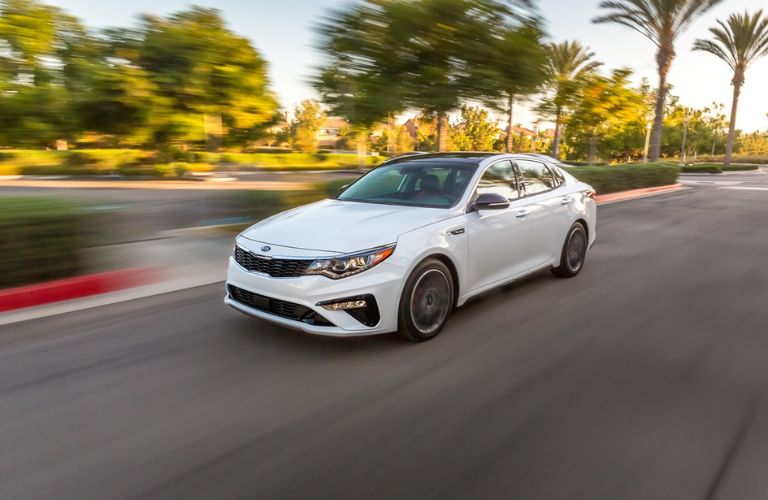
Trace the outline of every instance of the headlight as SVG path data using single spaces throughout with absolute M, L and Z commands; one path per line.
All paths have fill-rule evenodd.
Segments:
M 373 267 L 391 256 L 395 249 L 395 244 L 359 253 L 326 259 L 318 259 L 312 262 L 305 272 L 305 275 L 322 275 L 334 279 L 339 279 L 360 273 Z

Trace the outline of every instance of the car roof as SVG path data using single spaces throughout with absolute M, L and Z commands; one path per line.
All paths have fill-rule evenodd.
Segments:
M 437 163 L 444 164 L 459 164 L 475 166 L 479 166 L 483 161 L 494 157 L 514 159 L 517 158 L 533 158 L 557 166 L 569 166 L 550 156 L 539 153 L 512 153 L 490 152 L 452 152 L 434 153 L 412 152 L 385 161 L 379 166 L 389 165 L 393 165 L 401 163 L 423 163 L 432 166 Z
M 416 153 L 408 154 L 385 161 L 382 165 L 389 165 L 406 162 L 428 162 L 433 163 L 436 159 L 443 163 L 452 163 L 478 165 L 484 160 L 490 157 L 499 156 L 503 154 L 490 152 L 446 152 L 444 153 Z

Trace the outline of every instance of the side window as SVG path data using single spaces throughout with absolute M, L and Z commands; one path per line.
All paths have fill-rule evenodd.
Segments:
M 558 187 L 562 185 L 565 181 L 565 178 L 559 168 L 560 167 L 554 167 L 556 168 L 551 168 L 552 171 L 555 179 L 555 183 Z
M 547 191 L 557 187 L 551 171 L 547 168 L 545 164 L 535 161 L 524 159 L 517 159 L 516 163 L 521 174 L 525 193 L 528 196 Z
M 514 171 L 511 161 L 505 160 L 494 164 L 486 170 L 478 184 L 477 191 L 478 194 L 491 193 L 497 193 L 502 195 L 511 200 L 518 199 L 520 196 Z

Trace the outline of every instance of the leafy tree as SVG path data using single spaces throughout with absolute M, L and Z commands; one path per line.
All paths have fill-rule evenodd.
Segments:
M 451 126 L 450 139 L 454 148 L 461 151 L 489 151 L 493 150 L 495 141 L 499 134 L 498 125 L 490 120 L 488 111 L 479 107 L 464 105 L 461 110 L 460 120 Z
M 732 83 L 733 87 L 733 96 L 730 122 L 724 164 L 728 167 L 731 163 L 736 132 L 736 119 L 741 89 L 745 82 L 745 74 L 750 65 L 759 58 L 768 55 L 768 16 L 765 16 L 761 9 L 753 14 L 747 13 L 730 15 L 726 21 L 718 20 L 718 26 L 710 29 L 713 40 L 697 40 L 694 45 L 694 49 L 711 53 L 725 62 L 733 71 Z
M 70 128 L 71 118 L 67 108 L 67 94 L 61 85 L 61 79 L 56 70 L 64 25 L 73 21 L 58 9 L 32 0 L 5 0 L 0 3 L 0 137 L 7 143 L 23 145 L 44 145 L 61 138 Z
M 568 113 L 574 104 L 578 102 L 580 93 L 586 80 L 603 64 L 594 60 L 595 54 L 589 48 L 582 45 L 577 41 L 567 41 L 559 43 L 552 43 L 547 46 L 548 57 L 546 94 L 538 109 L 541 114 L 555 117 L 555 133 L 552 148 L 553 157 L 559 158 L 562 128 L 564 116 Z
M 752 133 L 744 135 L 740 137 L 740 151 L 742 154 L 753 155 L 768 155 L 768 132 L 763 132 L 757 131 Z
M 663 149 L 664 155 L 672 157 L 683 154 L 683 146 L 686 158 L 690 156 L 696 157 L 702 152 L 713 153 L 717 147 L 724 148 L 724 117 L 720 110 L 722 105 L 713 104 L 713 106 L 697 109 L 685 107 L 676 103 L 665 112 L 665 127 Z
M 652 132 L 650 157 L 651 161 L 658 161 L 661 151 L 665 101 L 667 93 L 667 76 L 675 56 L 675 42 L 678 36 L 697 18 L 723 0 L 603 0 L 599 6 L 608 13 L 592 20 L 597 23 L 616 23 L 633 29 L 652 41 L 657 48 L 656 59 L 659 81 L 654 120 Z
M 473 53 L 482 57 L 473 63 L 474 69 L 473 74 L 480 83 L 487 84 L 487 89 L 484 90 L 484 102 L 493 108 L 506 114 L 507 118 L 507 132 L 505 150 L 511 153 L 513 146 L 513 137 L 511 132 L 514 121 L 514 107 L 516 100 L 536 93 L 545 79 L 547 58 L 545 49 L 541 42 L 543 34 L 539 19 L 532 17 L 516 28 L 508 27 L 498 31 L 491 31 L 496 35 L 490 38 L 490 45 L 484 50 L 479 50 Z
M 352 122 L 369 125 L 407 107 L 419 109 L 436 120 L 436 145 L 439 150 L 445 150 L 447 135 L 447 115 L 468 99 L 490 99 L 500 96 L 502 86 L 506 91 L 517 89 L 498 78 L 502 75 L 511 78 L 527 71 L 517 56 L 508 58 L 502 51 L 513 50 L 522 55 L 528 49 L 510 45 L 521 41 L 523 37 L 533 37 L 535 42 L 540 34 L 531 28 L 512 37 L 509 30 L 519 28 L 528 19 L 527 12 L 531 7 L 529 0 L 364 0 L 360 3 L 333 13 L 319 28 L 321 38 L 320 47 L 330 54 L 329 62 L 321 70 L 315 84 L 334 111 L 348 117 Z M 528 88 L 521 82 L 515 81 L 523 90 Z M 491 73 L 495 78 L 482 78 Z
M 414 63 L 404 81 L 409 88 L 406 103 L 436 117 L 437 126 L 437 150 L 446 150 L 447 134 L 447 115 L 467 99 L 487 98 L 512 89 L 506 81 L 478 76 L 491 71 L 494 63 L 508 68 L 502 48 L 509 48 L 508 31 L 529 18 L 527 13 L 531 8 L 530 1 L 498 0 L 421 0 L 412 3 L 419 7 L 413 14 L 409 39 L 404 55 Z
M 114 62 L 103 61 L 88 74 L 88 89 L 78 94 L 73 109 L 79 120 L 80 130 L 93 132 L 113 138 L 112 145 L 126 145 L 135 146 L 153 143 L 154 130 L 163 116 L 156 111 L 167 108 L 166 104 L 155 95 L 156 87 L 144 70 L 133 66 Z
M 408 64 L 393 47 L 407 43 L 399 26 L 408 26 L 415 7 L 410 2 L 396 1 L 391 2 L 367 1 L 344 9 L 332 11 L 316 28 L 319 35 L 318 50 L 328 56 L 312 82 L 333 114 L 345 117 L 358 134 L 358 146 L 368 141 L 368 132 L 377 123 L 403 110 L 403 86 L 398 83 Z M 361 154 L 365 151 L 359 147 Z
M 596 160 L 599 144 L 603 136 L 621 130 L 629 123 L 641 119 L 644 110 L 643 105 L 643 96 L 637 91 L 629 86 L 629 78 L 632 72 L 627 69 L 615 70 L 608 78 L 597 74 L 590 76 L 582 91 L 580 101 L 575 108 L 569 123 L 569 133 L 573 139 L 582 142 L 586 141 L 588 145 L 587 160 L 591 164 Z
M 184 141 L 207 140 L 210 147 L 215 148 L 225 136 L 246 137 L 273 121 L 277 111 L 277 102 L 268 85 L 266 63 L 247 39 L 236 35 L 227 28 L 218 10 L 195 7 L 166 17 L 142 16 L 139 30 L 110 30 L 108 34 L 114 54 L 145 71 L 157 89 L 157 95 L 169 105 L 163 125 L 156 132 L 156 139 L 161 142 L 177 140 Z
M 300 105 L 295 108 L 294 115 L 294 119 L 291 125 L 291 131 L 293 147 L 298 151 L 305 153 L 313 153 L 317 152 L 317 133 L 322 126 L 327 116 L 317 101 L 311 100 L 303 100 Z
M 437 133 L 436 120 L 434 115 L 422 111 L 415 119 L 417 130 L 416 146 L 418 151 L 432 151 L 435 149 L 437 142 Z

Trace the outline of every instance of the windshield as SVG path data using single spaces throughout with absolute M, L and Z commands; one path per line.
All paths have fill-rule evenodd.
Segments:
M 371 203 L 438 208 L 449 208 L 456 204 L 461 197 L 476 169 L 476 165 L 416 161 L 382 166 L 372 171 L 347 188 L 338 198 L 339 200 Z

